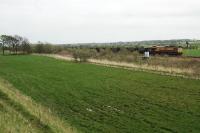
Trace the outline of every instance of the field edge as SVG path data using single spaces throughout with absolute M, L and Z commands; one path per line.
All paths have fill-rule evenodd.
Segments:
M 7 101 L 7 103 L 8 103 L 15 108 L 15 113 L 17 110 L 17 114 L 20 115 L 25 118 L 28 116 L 29 117 L 27 121 L 28 121 L 30 125 L 33 120 L 34 123 L 32 123 L 35 127 L 35 125 L 40 128 L 44 128 L 42 130 L 46 132 L 47 131 L 63 133 L 76 133 L 78 132 L 77 129 L 76 129 L 69 124 L 65 122 L 53 114 L 50 109 L 47 108 L 37 103 L 30 98 L 31 97 L 26 96 L 16 89 L 8 82 L 0 77 L 0 99 L 1 105 L 5 105 L 4 104 L 2 101 L 2 99 Z
M 189 79 L 200 80 L 200 77 L 198 76 L 190 75 L 194 72 L 192 70 L 186 69 L 183 71 L 178 68 L 168 68 L 156 66 L 156 67 L 145 65 L 137 65 L 133 63 L 118 62 L 114 61 L 105 60 L 89 59 L 86 63 L 100 66 L 116 68 L 125 69 L 129 70 L 145 72 L 150 73 L 162 75 L 166 76 L 181 77 L 179 78 Z M 54 54 L 31 54 L 34 56 L 40 56 L 52 58 L 58 60 L 67 61 L 71 62 L 75 60 L 71 57 Z

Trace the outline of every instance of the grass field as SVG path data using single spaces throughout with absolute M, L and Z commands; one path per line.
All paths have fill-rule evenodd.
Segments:
M 192 132 L 196 133 L 200 132 L 200 81 L 198 80 L 186 79 L 178 77 L 163 76 L 145 72 L 140 72 L 115 68 L 106 67 L 89 64 L 81 64 L 70 62 L 62 61 L 46 57 L 32 56 L 0 56 L 0 77 L 10 82 L 13 86 L 24 94 L 31 97 L 35 101 L 40 104 L 51 109 L 57 115 L 67 123 L 70 123 L 80 131 L 85 132 L 113 132 L 111 133 L 119 132 L 123 133 L 128 132 L 144 133 L 167 132 L 178 132 L 185 133 Z
M 189 56 L 200 57 L 200 49 L 184 49 L 183 52 L 184 57 L 185 56 Z

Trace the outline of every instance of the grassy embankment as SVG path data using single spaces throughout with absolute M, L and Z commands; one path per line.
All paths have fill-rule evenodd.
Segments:
M 0 132 L 3 133 L 37 133 L 35 132 L 41 133 L 39 132 L 44 133 L 44 132 L 49 133 L 57 132 L 64 133 L 72 133 L 77 131 L 72 129 L 70 125 L 68 125 L 62 121 L 54 115 L 52 113 L 50 110 L 34 102 L 31 98 L 26 96 L 22 94 L 16 89 L 6 81 L 0 78 Z
M 179 132 L 183 133 L 194 132 L 200 132 L 200 87 L 199 89 L 200 84 L 199 80 L 186 79 L 178 77 L 163 76 L 161 75 L 114 68 L 105 67 L 88 64 L 81 64 L 57 60 L 48 57 L 30 56 L 0 56 L 0 76 L 11 83 L 14 87 L 30 97 L 35 101 L 51 109 L 54 113 L 80 130 L 84 132 L 136 132 L 140 133 L 145 132 Z

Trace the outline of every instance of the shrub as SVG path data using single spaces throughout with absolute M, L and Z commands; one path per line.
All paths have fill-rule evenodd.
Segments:
M 36 46 L 35 44 L 34 51 L 36 53 L 45 53 L 44 44 L 37 44 Z
M 73 57 L 75 60 L 75 61 L 79 62 L 77 61 L 82 62 L 87 62 L 87 61 L 91 56 L 91 55 L 90 51 L 89 51 L 85 49 L 78 49 L 73 52 Z

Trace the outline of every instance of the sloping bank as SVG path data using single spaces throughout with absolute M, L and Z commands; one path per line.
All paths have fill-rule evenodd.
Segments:
M 76 130 L 69 125 L 65 123 L 57 117 L 48 109 L 40 105 L 35 102 L 29 97 L 26 96 L 21 93 L 10 84 L 6 81 L 0 78 L 0 132 L 20 133 L 25 132 L 34 132 L 58 133 L 56 132 L 63 133 L 72 133 L 77 132 Z

